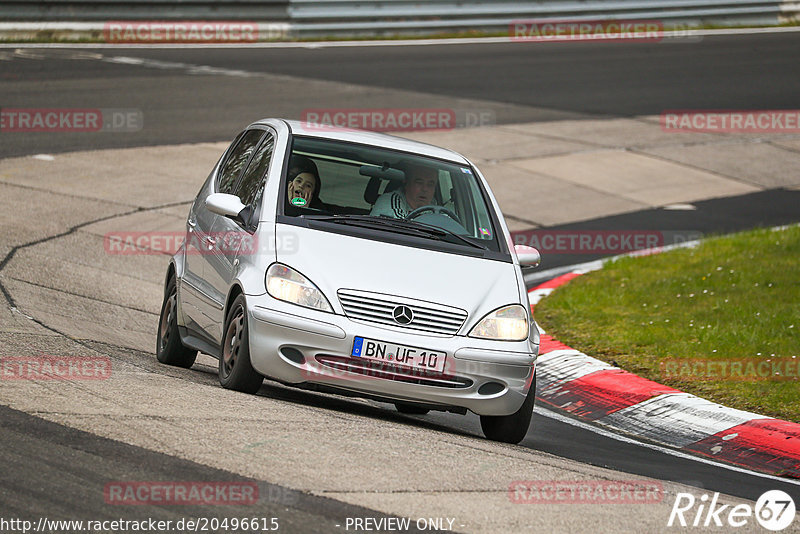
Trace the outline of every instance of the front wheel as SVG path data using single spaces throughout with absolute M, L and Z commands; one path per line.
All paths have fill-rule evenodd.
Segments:
M 189 369 L 196 361 L 197 351 L 183 346 L 178 330 L 177 319 L 177 299 L 176 280 L 173 274 L 168 280 L 160 315 L 157 339 L 156 355 L 159 362 L 166 364 Z
M 220 384 L 225 388 L 252 394 L 256 393 L 261 387 L 263 380 L 263 376 L 253 369 L 250 359 L 248 327 L 244 295 L 239 295 L 234 301 L 227 314 L 225 325 L 225 333 L 222 346 L 222 354 L 220 358 L 218 371 Z
M 480 416 L 481 427 L 486 437 L 491 440 L 514 444 L 521 442 L 527 434 L 531 419 L 535 400 L 536 380 L 534 375 L 533 381 L 526 398 L 524 402 L 518 411 L 510 415 L 504 416 Z

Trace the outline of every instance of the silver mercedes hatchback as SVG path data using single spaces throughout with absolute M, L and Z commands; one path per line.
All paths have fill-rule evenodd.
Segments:
M 392 403 L 403 413 L 425 414 L 430 410 L 477 413 L 487 438 L 517 444 L 527 433 L 535 398 L 535 366 L 540 340 L 519 266 L 539 264 L 539 254 L 535 249 L 513 245 L 498 205 L 480 171 L 462 155 L 445 149 L 392 136 L 270 118 L 251 125 L 236 137 L 209 175 L 189 211 L 186 239 L 168 267 L 157 338 L 157 358 L 162 363 L 189 368 L 200 350 L 219 359 L 219 381 L 223 387 L 248 393 L 258 392 L 264 377 L 284 384 Z

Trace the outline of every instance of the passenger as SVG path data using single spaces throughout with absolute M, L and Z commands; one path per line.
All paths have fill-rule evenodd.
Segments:
M 397 218 L 405 218 L 413 211 L 423 206 L 432 205 L 434 201 L 434 195 L 438 179 L 438 172 L 435 168 L 416 163 L 405 163 L 397 166 L 404 172 L 406 177 L 403 187 L 383 194 L 377 199 L 369 215 L 378 216 L 382 215 Z
M 321 182 L 316 164 L 310 158 L 303 156 L 293 155 L 290 160 L 287 191 L 288 199 L 293 205 L 300 207 L 309 207 L 321 210 L 323 205 L 319 197 L 321 186 Z M 291 202 L 295 199 L 303 199 L 305 203 L 299 201 Z

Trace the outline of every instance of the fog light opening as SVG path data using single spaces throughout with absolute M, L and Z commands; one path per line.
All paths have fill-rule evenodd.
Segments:
M 302 352 L 295 348 L 291 347 L 282 347 L 280 350 L 281 355 L 287 359 L 297 364 L 301 365 L 305 363 L 306 359 Z
M 487 382 L 480 386 L 477 392 L 482 395 L 491 395 L 496 394 L 501 392 L 506 388 L 503 384 L 496 382 Z

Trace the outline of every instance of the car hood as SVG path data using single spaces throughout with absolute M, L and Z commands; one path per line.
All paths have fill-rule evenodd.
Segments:
M 460 308 L 468 313 L 467 326 L 472 325 L 487 313 L 499 307 L 520 302 L 515 265 L 511 263 L 436 251 L 289 225 L 276 224 L 277 243 L 293 243 L 292 247 L 279 247 L 277 254 L 278 261 L 298 271 L 305 276 L 323 292 L 338 314 L 343 312 L 337 296 L 338 289 L 353 289 L 420 300 Z

